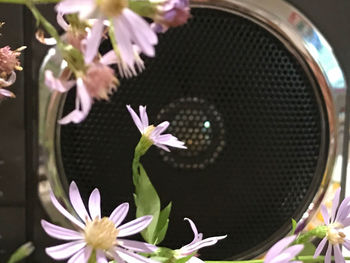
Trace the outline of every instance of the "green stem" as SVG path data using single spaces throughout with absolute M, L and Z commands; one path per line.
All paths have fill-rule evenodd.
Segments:
M 314 237 L 323 238 L 326 234 L 327 230 L 327 226 L 319 226 L 305 233 L 299 235 L 295 241 L 294 240 L 294 244 L 303 244 L 307 242 L 312 238 Z
M 35 6 L 33 2 L 26 0 L 24 1 L 26 5 L 30 10 L 36 19 L 45 29 L 57 42 L 57 44 L 59 47 L 62 43 L 61 39 L 57 31 L 53 25 L 45 18 Z M 22 0 L 13 0 L 15 1 L 20 1 Z
M 293 260 L 296 260 L 304 262 L 324 262 L 324 256 L 320 256 L 316 258 L 313 258 L 313 256 L 300 256 L 298 257 L 297 257 Z M 205 263 L 263 263 L 264 261 L 264 259 L 255 259 L 253 260 L 234 261 L 205 261 Z M 350 257 L 344 257 L 345 260 L 350 260 Z M 334 257 L 332 257 L 332 262 L 334 259 Z

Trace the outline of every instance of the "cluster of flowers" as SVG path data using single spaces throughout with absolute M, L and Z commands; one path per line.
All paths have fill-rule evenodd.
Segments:
M 56 5 L 57 21 L 66 33 L 61 37 L 56 34 L 54 28 L 41 21 L 54 39 L 47 39 L 39 32 L 36 36 L 45 44 L 56 44 L 68 66 L 56 78 L 50 70 L 45 72 L 45 83 L 51 89 L 60 92 L 66 92 L 76 85 L 76 107 L 72 112 L 60 120 L 60 124 L 78 123 L 84 120 L 90 111 L 94 100 L 108 100 L 110 94 L 116 89 L 119 82 L 118 78 L 135 76 L 144 69 L 141 53 L 151 57 L 155 55 L 155 46 L 158 40 L 156 33 L 164 33 L 168 28 L 183 25 L 190 18 L 189 0 L 63 0 Z M 115 208 L 109 217 L 101 217 L 101 197 L 98 189 L 93 190 L 88 201 L 88 209 L 86 209 L 76 184 L 72 182 L 69 189 L 69 198 L 76 215 L 70 214 L 60 203 L 52 192 L 51 201 L 60 213 L 73 223 L 74 230 L 55 225 L 43 220 L 41 222 L 43 228 L 49 236 L 68 242 L 63 244 L 47 248 L 46 253 L 56 260 L 68 260 L 68 263 L 84 263 L 88 262 L 107 263 L 110 259 L 117 262 L 148 263 L 156 263 L 163 256 L 162 249 L 153 244 L 123 238 L 139 233 L 148 227 L 154 219 L 152 215 L 145 215 L 122 225 L 129 209 L 129 203 L 124 203 Z M 329 263 L 333 260 L 337 263 L 346 263 L 341 251 L 341 245 L 350 251 L 350 242 L 342 230 L 350 225 L 350 197 L 345 199 L 339 205 L 340 188 L 335 195 L 330 216 L 326 207 L 322 206 L 321 211 L 325 224 L 305 233 L 295 233 L 279 241 L 271 247 L 263 260 L 255 260 L 255 262 L 276 263 L 301 262 L 313 261 L 312 257 L 319 260 Z M 135 124 L 142 135 L 140 142 L 140 157 L 144 154 L 152 144 L 166 151 L 171 147 L 184 149 L 187 147 L 172 134 L 163 134 L 170 124 L 166 121 L 156 126 L 150 125 L 145 106 L 139 106 L 139 117 L 128 104 L 127 108 Z M 199 233 L 192 220 L 185 218 L 189 223 L 195 236 L 192 242 L 178 249 L 168 251 L 167 256 L 163 262 L 202 263 L 196 252 L 201 248 L 213 245 L 227 236 L 217 236 L 203 239 L 203 234 Z M 0 49 L 0 97 L 14 97 L 13 93 L 3 88 L 10 86 L 16 79 L 15 70 L 22 70 L 18 58 L 24 46 L 13 51 L 7 46 Z M 312 256 L 299 255 L 312 236 L 322 239 Z M 101 41 L 108 36 L 113 48 L 102 56 L 98 49 Z M 154 21 L 151 25 L 140 16 L 150 17 Z M 319 257 L 327 243 L 329 243 L 324 257 Z M 110 65 L 117 65 L 117 73 Z M 32 12 L 36 12 L 33 6 Z
M 87 212 L 75 183 L 71 182 L 69 193 L 70 201 L 79 218 L 75 217 L 62 207 L 52 193 L 51 199 L 56 208 L 77 227 L 78 231 L 59 227 L 42 219 L 42 225 L 47 234 L 58 239 L 71 241 L 62 245 L 47 248 L 46 252 L 54 259 L 60 260 L 69 258 L 68 263 L 79 262 L 87 262 L 91 256 L 96 257 L 96 262 L 105 263 L 109 259 L 113 259 L 119 262 L 156 263 L 159 249 L 157 246 L 143 242 L 123 239 L 123 237 L 139 233 L 151 223 L 153 216 L 143 216 L 125 224 L 121 224 L 127 214 L 129 206 L 126 202 L 118 206 L 109 217 L 101 217 L 100 206 L 100 194 L 97 188 L 92 192 L 88 201 L 89 213 Z M 333 202 L 332 209 L 330 216 L 325 205 L 321 205 L 321 211 L 325 224 L 305 233 L 294 234 L 284 238 L 271 247 L 263 260 L 254 260 L 266 263 L 308 262 L 317 259 L 329 263 L 333 260 L 337 263 L 346 263 L 339 246 L 343 246 L 350 251 L 350 240 L 346 239 L 343 229 L 350 225 L 350 197 L 344 199 L 339 206 L 340 188 L 336 192 Z M 141 139 L 148 140 L 149 144 L 146 148 L 155 145 L 160 148 L 169 151 L 168 146 L 185 149 L 184 144 L 171 134 L 162 134 L 168 126 L 169 122 L 164 122 L 155 127 L 149 124 L 146 107 L 139 106 L 139 117 L 128 104 L 127 108 L 135 124 L 142 135 Z M 203 234 L 199 233 L 194 223 L 190 219 L 184 218 L 189 222 L 195 237 L 192 242 L 178 249 L 172 251 L 168 262 L 172 262 L 186 258 L 184 262 L 203 263 L 196 255 L 199 249 L 216 244 L 220 240 L 227 236 L 219 236 L 203 239 Z M 304 248 L 304 244 L 309 243 L 310 236 L 322 238 L 313 255 L 303 256 L 297 256 Z M 325 257 L 319 257 L 327 242 L 328 246 Z M 332 258 L 332 248 L 334 252 L 334 258 Z
M 179 26 L 185 23 L 190 16 L 189 0 L 161 0 L 157 1 L 147 0 L 143 1 L 113 0 L 63 0 L 56 5 L 57 17 L 57 22 L 65 31 L 64 37 L 55 41 L 43 40 L 43 42 L 56 44 L 68 64 L 66 68 L 57 79 L 51 71 L 45 71 L 45 82 L 48 87 L 59 92 L 66 92 L 76 84 L 77 89 L 76 96 L 76 109 L 59 121 L 63 125 L 71 122 L 78 123 L 85 119 L 89 112 L 94 99 L 108 99 L 109 95 L 115 90 L 119 82 L 117 76 L 124 77 L 131 77 L 144 69 L 144 65 L 140 55 L 142 53 L 151 57 L 155 55 L 155 46 L 158 41 L 156 33 L 164 32 L 170 27 Z M 98 51 L 101 41 L 108 33 L 113 49 L 101 56 Z M 149 25 L 140 15 L 147 16 L 155 22 Z M 117 65 L 118 73 L 111 67 L 112 63 Z

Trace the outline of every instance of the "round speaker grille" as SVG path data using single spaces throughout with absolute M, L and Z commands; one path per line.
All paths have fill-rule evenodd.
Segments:
M 107 101 L 96 101 L 87 119 L 82 124 L 62 126 L 59 140 L 62 165 L 61 175 L 68 181 L 76 181 L 86 201 L 95 186 L 101 190 L 103 211 L 107 216 L 119 203 L 127 201 L 133 205 L 131 171 L 132 154 L 140 135 L 124 105 L 131 104 L 135 109 L 140 105 L 146 105 L 151 123 L 157 124 L 165 119 L 171 122 L 169 131 L 187 144 L 188 150 L 173 150 L 169 154 L 153 146 L 142 161 L 165 206 L 170 200 L 174 203 L 167 237 L 162 245 L 178 248 L 192 241 L 192 233 L 188 224 L 183 221 L 184 217 L 192 218 L 204 236 L 229 235 L 215 246 L 199 251 L 204 259 L 223 259 L 233 257 L 264 245 L 269 241 L 282 237 L 289 230 L 291 218 L 299 218 L 309 205 L 321 182 L 326 161 L 328 136 L 323 104 L 319 98 L 317 88 L 295 56 L 272 34 L 259 25 L 245 18 L 227 12 L 204 8 L 197 8 L 192 11 L 193 17 L 186 26 L 170 30 L 159 38 L 155 59 L 145 58 L 146 70 L 136 78 L 122 80 L 118 91 Z M 75 90 L 67 96 L 62 114 L 67 114 L 74 106 Z M 105 42 L 100 48 L 104 54 L 110 47 Z M 135 216 L 135 210 L 132 205 L 129 220 Z

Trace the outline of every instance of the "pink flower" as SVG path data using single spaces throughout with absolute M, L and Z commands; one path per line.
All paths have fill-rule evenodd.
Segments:
M 195 225 L 191 219 L 185 218 L 190 224 L 191 227 L 194 234 L 194 238 L 191 243 L 188 244 L 182 247 L 176 251 L 176 258 L 182 258 L 190 255 L 197 252 L 200 249 L 204 247 L 215 245 L 218 241 L 227 237 L 226 235 L 224 236 L 219 236 L 203 239 L 203 235 L 202 233 L 198 233 L 198 231 Z M 186 262 L 195 263 L 203 263 L 203 261 L 198 258 L 194 256 L 193 256 Z
M 295 263 L 301 263 L 301 261 L 293 261 L 294 258 L 303 250 L 304 246 L 302 245 L 295 245 L 288 247 L 295 239 L 296 237 L 295 235 L 293 236 L 289 236 L 279 241 L 274 245 L 270 248 L 265 257 L 264 263 L 286 263 L 290 262 Z
M 321 205 L 321 211 L 325 224 L 327 227 L 327 233 L 326 235 L 319 244 L 315 252 L 314 257 L 315 258 L 319 256 L 328 240 L 328 246 L 325 258 L 325 263 L 331 263 L 332 247 L 334 250 L 335 263 L 345 262 L 340 249 L 340 245 L 344 246 L 346 249 L 350 250 L 350 240 L 346 238 L 346 235 L 342 232 L 344 228 L 348 227 L 350 224 L 350 219 L 349 215 L 350 211 L 350 197 L 344 199 L 338 208 L 340 193 L 341 189 L 339 188 L 335 194 L 333 201 L 331 215 L 329 216 L 327 208 L 325 205 Z
M 139 130 L 141 134 L 151 141 L 151 143 L 162 149 L 166 151 L 170 151 L 167 146 L 178 148 L 187 149 L 187 148 L 184 144 L 184 142 L 180 141 L 174 136 L 170 134 L 161 134 L 169 127 L 169 122 L 165 121 L 157 126 L 149 125 L 148 117 L 146 111 L 146 106 L 139 106 L 140 118 L 128 104 L 127 108 L 135 124 Z
M 76 184 L 72 182 L 69 189 L 69 193 L 70 201 L 78 217 L 73 216 L 59 203 L 52 193 L 51 198 L 52 202 L 59 212 L 72 222 L 77 230 L 68 229 L 50 223 L 44 220 L 41 221 L 42 226 L 47 234 L 54 238 L 69 241 L 61 245 L 46 248 L 46 253 L 55 260 L 62 260 L 69 259 L 68 263 L 86 263 L 94 250 L 96 254 L 96 261 L 99 263 L 107 263 L 109 259 L 113 259 L 119 262 L 146 263 L 157 263 L 153 260 L 142 256 L 136 253 L 151 253 L 158 249 L 156 246 L 142 242 L 124 239 L 122 237 L 133 235 L 140 232 L 148 226 L 152 220 L 152 216 L 144 216 L 121 225 L 127 214 L 129 207 L 128 203 L 124 203 L 120 205 L 113 211 L 109 217 L 101 217 L 100 198 L 100 194 L 98 189 L 94 189 L 90 196 L 88 204 L 89 214 L 83 202 Z
M 158 33 L 167 31 L 168 27 L 177 27 L 185 24 L 191 16 L 190 13 L 189 0 L 166 0 L 159 10 L 159 14 L 155 17 L 156 23 L 152 25 L 153 29 Z
M 103 0 L 99 1 L 91 0 L 64 0 L 56 5 L 56 10 L 63 14 L 69 14 L 78 12 L 82 18 L 87 18 L 93 14 L 97 19 L 92 27 L 90 36 L 87 38 L 86 47 L 85 62 L 90 63 L 96 56 L 103 32 L 104 24 L 105 19 L 111 19 L 119 52 L 122 59 L 129 67 L 134 67 L 136 54 L 133 45 L 133 44 L 137 45 L 141 52 L 149 56 L 154 56 L 155 54 L 154 45 L 156 45 L 158 41 L 156 34 L 153 31 L 148 23 L 135 13 L 128 8 L 127 9 L 128 1 L 126 0 L 121 0 L 117 1 L 111 0 Z
M 86 118 L 93 104 L 93 99 L 108 99 L 110 93 L 116 89 L 118 82 L 113 70 L 108 65 L 114 63 L 115 59 L 114 51 L 112 50 L 102 57 L 100 61 L 90 63 L 87 68 L 86 73 L 75 80 L 69 80 L 71 73 L 61 75 L 59 78 L 55 78 L 52 72 L 48 70 L 45 73 L 45 84 L 53 90 L 61 92 L 67 92 L 76 84 L 76 108 L 70 113 L 59 121 L 60 124 L 67 124 L 71 122 L 75 123 L 79 123 Z
M 0 48 L 0 71 L 1 77 L 5 76 L 3 74 L 9 75 L 16 70 L 22 71 L 22 67 L 20 66 L 20 62 L 17 57 L 21 55 L 21 51 L 25 49 L 27 47 L 21 47 L 13 51 L 11 50 L 9 46 L 4 46 L 6 47 Z

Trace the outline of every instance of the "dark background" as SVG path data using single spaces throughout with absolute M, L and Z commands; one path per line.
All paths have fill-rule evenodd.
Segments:
M 5 100 L 0 103 L 0 220 L 0 261 L 5 262 L 6 257 L 18 246 L 28 240 L 33 240 L 37 248 L 35 253 L 28 262 L 54 262 L 44 254 L 44 248 L 50 243 L 56 242 L 45 235 L 39 224 L 39 220 L 46 217 L 37 198 L 37 120 L 37 99 L 38 95 L 37 86 L 38 71 L 43 58 L 48 48 L 39 43 L 33 38 L 35 30 L 35 24 L 29 11 L 22 6 L 1 4 L 0 15 L 0 20 L 6 22 L 5 26 L 1 29 L 0 46 L 10 45 L 14 49 L 23 45 L 29 47 L 24 52 L 22 59 L 25 71 L 17 73 L 17 82 L 10 88 L 18 98 Z M 346 0 L 331 1 L 327 0 L 295 0 L 289 1 L 304 13 L 320 30 L 331 45 L 348 80 L 350 75 L 350 2 Z M 50 14 L 53 22 L 55 16 L 51 6 L 42 6 L 46 13 Z M 346 133 L 346 141 L 349 133 Z M 347 157 L 346 151 L 343 157 Z

